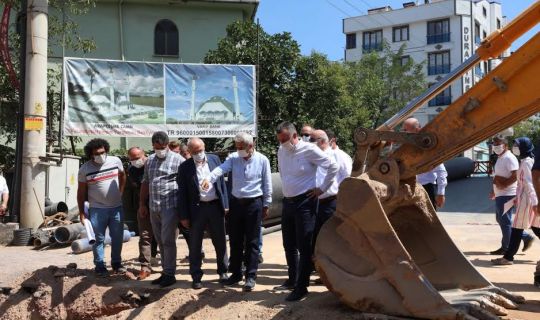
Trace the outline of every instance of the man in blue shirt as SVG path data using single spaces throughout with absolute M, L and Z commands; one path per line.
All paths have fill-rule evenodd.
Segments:
M 242 290 L 248 292 L 254 289 L 259 260 L 260 227 L 262 219 L 267 216 L 272 197 L 272 189 L 270 164 L 267 157 L 255 151 L 252 135 L 242 132 L 235 136 L 234 140 L 237 151 L 222 164 L 211 172 L 209 178 L 203 181 L 202 188 L 206 189 L 211 184 L 216 182 L 223 174 L 232 172 L 232 198 L 230 202 L 230 211 L 228 217 L 230 248 L 231 252 L 229 269 L 232 274 L 224 284 L 229 286 L 236 284 L 242 280 L 241 267 L 244 260 L 246 265 L 245 282 Z

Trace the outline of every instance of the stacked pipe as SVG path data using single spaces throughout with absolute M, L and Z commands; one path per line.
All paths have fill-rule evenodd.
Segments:
M 89 243 L 89 239 L 87 237 L 83 237 L 83 238 L 76 240 L 72 242 L 71 246 L 72 252 L 78 254 L 83 253 L 92 250 L 93 245 Z M 130 231 L 128 230 L 124 230 L 123 237 L 123 242 L 126 242 L 130 240 L 132 235 Z M 109 245 L 111 243 L 111 239 L 107 231 L 104 241 L 105 245 Z M 80 236 L 85 236 L 85 232 L 82 232 L 84 233 Z

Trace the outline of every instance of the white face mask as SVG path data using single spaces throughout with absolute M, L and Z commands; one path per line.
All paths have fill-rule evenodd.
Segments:
M 310 136 L 302 136 L 302 141 L 307 142 L 311 141 L 310 140 Z
M 203 151 L 201 152 L 200 152 L 196 154 L 192 154 L 192 158 L 193 158 L 195 162 L 203 162 L 205 159 L 205 152 Z
M 249 153 L 245 150 L 237 150 L 238 156 L 244 158 L 248 157 L 249 155 Z
M 157 157 L 162 159 L 166 157 L 168 152 L 168 148 L 163 148 L 165 149 L 157 150 L 159 149 L 154 150 Z
M 292 138 L 286 142 L 280 144 L 286 150 L 290 152 L 294 151 L 295 150 L 295 146 L 292 142 Z
M 502 154 L 504 151 L 504 145 L 495 145 L 497 146 L 493 146 L 493 152 L 498 155 Z
M 519 147 L 515 146 L 513 146 L 512 151 L 514 155 L 519 156 L 520 156 L 520 152 Z
M 104 164 L 106 160 L 107 156 L 107 155 L 105 152 L 104 154 L 98 155 L 94 155 L 94 162 L 96 162 L 98 164 Z
M 130 161 L 131 165 L 137 168 L 142 168 L 144 166 L 145 162 L 142 158 L 139 159 Z

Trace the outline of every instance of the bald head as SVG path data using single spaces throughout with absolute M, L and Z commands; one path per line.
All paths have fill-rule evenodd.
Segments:
M 197 154 L 204 151 L 205 149 L 205 145 L 202 139 L 195 137 L 191 138 L 190 138 L 187 143 L 188 149 L 191 155 Z
M 131 161 L 136 160 L 141 158 L 145 158 L 145 154 L 143 150 L 141 148 L 137 147 L 131 147 L 128 151 L 128 157 L 130 160 Z
M 415 118 L 408 118 L 408 119 L 404 121 L 403 125 L 402 130 L 408 133 L 416 133 L 420 131 L 421 127 L 419 121 Z
M 321 130 L 313 130 L 310 136 L 311 138 L 310 142 L 311 141 L 312 141 L 316 142 L 317 146 L 324 151 L 325 150 L 330 147 L 328 137 L 325 131 Z

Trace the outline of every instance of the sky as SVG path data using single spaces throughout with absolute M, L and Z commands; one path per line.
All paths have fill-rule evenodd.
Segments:
M 403 3 L 413 0 L 296 0 L 261 0 L 257 14 L 259 20 L 265 31 L 272 34 L 286 31 L 291 33 L 294 39 L 299 42 L 303 54 L 309 54 L 314 50 L 326 54 L 330 60 L 342 60 L 344 55 L 345 37 L 342 31 L 342 22 L 343 18 L 365 14 L 368 9 L 389 5 L 393 8 L 401 8 Z M 508 22 L 515 17 L 533 3 L 533 0 L 502 0 L 503 15 L 507 16 Z M 536 27 L 513 44 L 512 49 L 516 49 L 540 29 Z

